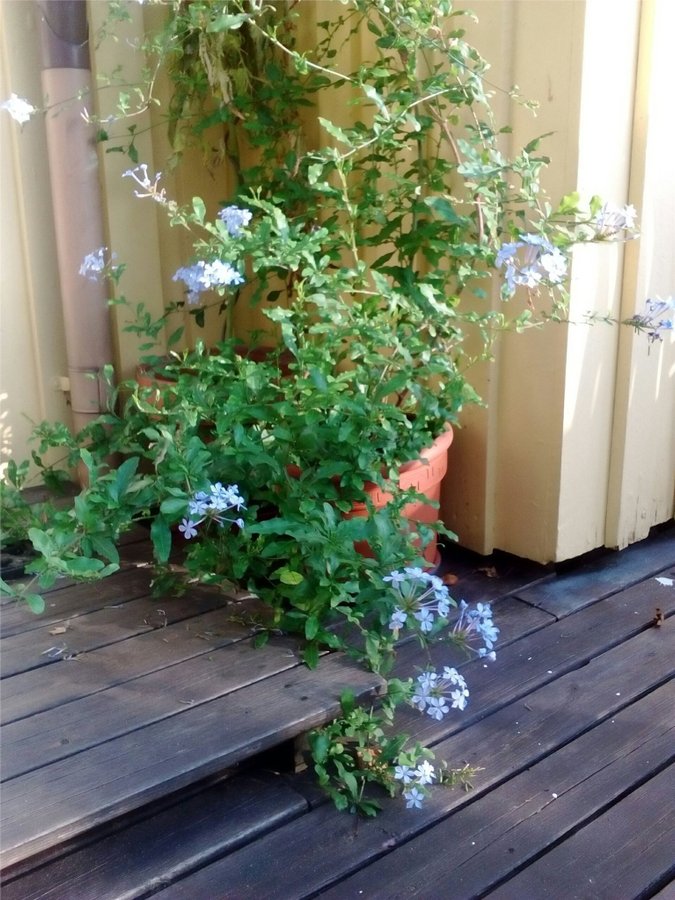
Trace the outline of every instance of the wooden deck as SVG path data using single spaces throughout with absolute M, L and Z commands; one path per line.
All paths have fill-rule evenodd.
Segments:
M 250 645 L 258 610 L 251 600 L 230 601 L 201 588 L 180 599 L 151 599 L 144 541 L 125 546 L 123 572 L 95 586 L 63 584 L 50 593 L 47 612 L 38 618 L 17 607 L 3 607 L 0 625 L 2 900 L 99 900 L 143 897 L 244 900 L 263 898 L 475 898 L 675 899 L 675 621 L 675 587 L 656 578 L 675 579 L 675 529 L 671 527 L 620 553 L 607 553 L 558 573 L 498 554 L 487 560 L 459 552 L 448 553 L 446 564 L 459 577 L 454 596 L 493 602 L 502 637 L 496 664 L 471 661 L 463 667 L 472 692 L 468 709 L 439 723 L 412 710 L 402 711 L 399 727 L 453 765 L 468 763 L 481 769 L 470 792 L 437 788 L 422 810 L 406 810 L 401 802 L 385 800 L 381 816 L 365 821 L 336 812 L 318 791 L 308 772 L 294 772 L 294 738 L 336 713 L 340 691 L 349 684 L 364 699 L 380 691 L 381 681 L 336 653 L 324 658 L 314 673 L 301 666 L 295 641 L 281 635 L 259 650 Z M 425 662 L 415 641 L 402 646 L 396 667 L 404 678 Z M 445 664 L 447 651 L 437 646 L 431 658 Z

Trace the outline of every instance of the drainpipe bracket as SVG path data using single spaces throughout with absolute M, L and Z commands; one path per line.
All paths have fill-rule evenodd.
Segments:
M 70 367 L 68 378 L 59 379 L 62 383 L 67 382 L 70 395 L 70 401 L 73 412 L 88 415 L 98 415 L 108 409 L 109 383 L 104 376 L 104 368 L 78 368 Z

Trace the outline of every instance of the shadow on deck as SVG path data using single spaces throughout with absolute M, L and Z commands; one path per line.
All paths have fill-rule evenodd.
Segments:
M 675 601 L 675 529 L 659 528 L 648 540 L 617 553 L 607 552 L 558 573 L 500 554 L 486 559 L 452 549 L 444 562 L 459 578 L 452 594 L 473 601 L 492 601 L 502 634 L 496 664 L 474 660 L 464 665 L 472 694 L 467 710 L 439 723 L 408 709 L 398 717 L 399 729 L 433 748 L 438 759 L 480 767 L 472 792 L 437 788 L 422 810 L 406 810 L 400 800 L 384 800 L 381 816 L 367 822 L 336 812 L 315 787 L 309 773 L 295 771 L 294 739 L 337 714 L 339 694 L 349 685 L 363 700 L 381 691 L 381 681 L 338 654 L 330 654 L 313 673 L 300 664 L 296 641 L 280 636 L 261 649 L 251 648 L 256 609 L 252 600 L 229 601 L 204 589 L 161 602 L 150 597 L 145 542 L 126 544 L 124 571 L 97 585 L 62 585 L 48 595 L 48 610 L 39 618 L 18 607 L 3 607 L 1 626 L 1 851 L 4 900 L 35 898 L 206 898 L 426 898 L 600 898 L 675 897 L 675 780 L 672 765 L 675 754 L 675 641 L 671 617 Z M 400 649 L 396 672 L 404 678 L 428 660 L 414 642 Z M 450 663 L 441 645 L 430 652 L 435 663 Z

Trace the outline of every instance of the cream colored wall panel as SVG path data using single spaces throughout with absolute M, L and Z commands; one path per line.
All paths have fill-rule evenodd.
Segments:
M 28 438 L 32 424 L 45 418 L 71 424 L 65 395 L 59 386 L 59 378 L 67 374 L 44 125 L 40 117 L 33 118 L 22 128 L 3 113 L 0 123 L 0 176 L 2 180 L 2 195 L 0 233 L 0 394 L 1 466 L 10 457 L 20 460 L 29 455 Z M 0 93 L 3 98 L 13 92 L 39 106 L 41 102 L 39 39 L 35 5 L 17 0 L 4 0 L 0 4 L 0 46 L 2 54 L 0 69 Z
M 119 290 L 133 305 L 142 301 L 155 316 L 161 315 L 164 309 L 159 230 L 159 221 L 165 214 L 152 199 L 135 197 L 134 189 L 138 187 L 131 178 L 122 177 L 124 172 L 135 166 L 123 153 L 105 152 L 105 145 L 101 145 L 99 158 L 105 216 L 107 220 L 107 245 L 127 267 Z M 143 35 L 143 10 L 140 4 L 130 3 L 131 21 L 120 26 L 117 32 L 119 41 L 105 40 L 98 49 L 92 47 L 92 67 L 95 76 L 108 75 L 119 66 L 129 84 L 141 83 L 144 58 L 136 49 Z M 127 378 L 133 375 L 139 352 L 136 337 L 123 331 L 130 315 L 119 306 L 113 313 L 113 329 L 117 352 L 117 370 L 119 378 Z M 155 173 L 150 114 L 146 111 L 133 118 L 139 134 L 136 142 L 141 162 L 148 164 L 150 175 Z M 98 115 L 104 118 L 115 115 L 117 91 L 112 88 L 98 91 L 92 103 Z M 90 2 L 88 6 L 90 33 L 95 33 L 105 19 L 108 3 Z M 113 122 L 107 127 L 111 138 L 110 146 L 114 146 L 117 138 L 121 144 L 128 137 L 126 127 Z
M 592 327 L 581 324 L 569 328 L 567 347 L 557 539 L 554 560 L 570 559 L 604 544 L 612 438 L 613 401 L 620 330 L 602 323 Z M 584 25 L 580 114 L 578 130 L 578 169 L 575 181 L 583 197 L 598 194 L 620 206 L 628 202 L 634 96 L 636 83 L 640 12 L 639 0 L 609 3 L 604 0 L 591 0 L 586 5 Z M 619 319 L 624 247 L 622 243 L 581 246 L 575 252 L 571 271 L 570 312 L 571 321 L 582 322 L 587 312 Z M 606 77 L 606 62 L 613 54 L 625 62 L 614 71 L 611 79 Z M 608 29 L 608 16 L 613 23 Z
M 614 443 L 608 507 L 606 544 L 621 547 L 646 536 L 651 526 L 672 517 L 675 485 L 675 334 L 671 334 L 647 351 L 644 339 L 624 329 L 621 337 L 614 419 Z M 621 314 L 629 316 L 642 310 L 644 297 L 675 295 L 675 174 L 672 163 L 672 150 L 675 140 L 672 93 L 672 37 L 675 32 L 675 6 L 668 0 L 643 0 L 630 195 L 641 212 L 641 240 L 627 249 Z

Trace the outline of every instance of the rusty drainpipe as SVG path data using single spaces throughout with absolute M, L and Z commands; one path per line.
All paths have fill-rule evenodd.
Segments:
M 106 382 L 103 376 L 103 367 L 112 364 L 113 356 L 109 309 L 105 282 L 89 280 L 78 273 L 85 255 L 105 244 L 97 156 L 93 126 L 84 121 L 82 112 L 92 84 L 89 51 L 86 0 L 38 0 L 42 45 L 42 84 L 47 104 L 51 109 L 46 118 L 46 131 L 68 367 L 68 386 L 74 426 L 77 431 L 106 409 Z

